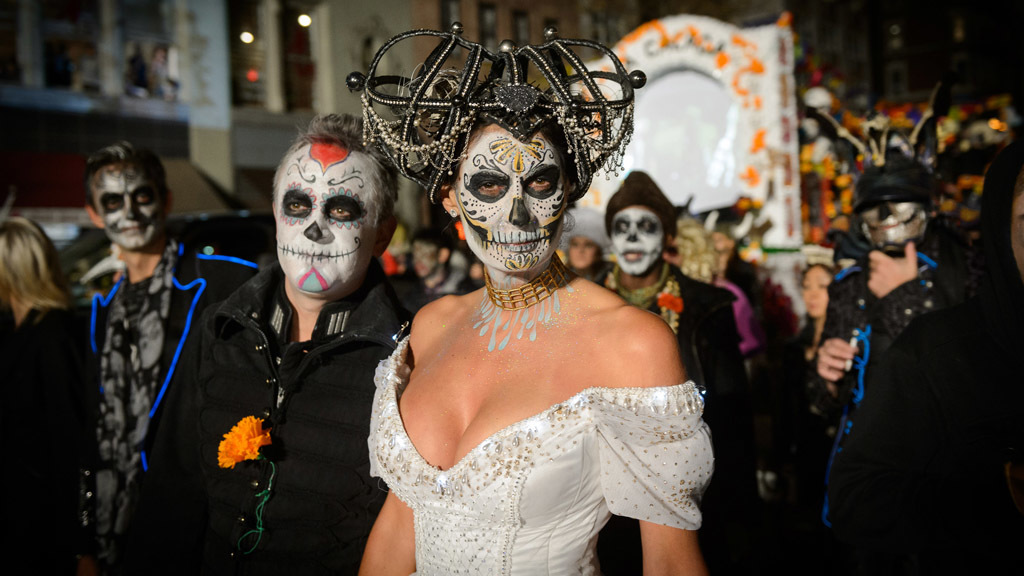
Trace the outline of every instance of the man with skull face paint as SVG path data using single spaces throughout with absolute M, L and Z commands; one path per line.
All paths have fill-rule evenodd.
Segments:
M 749 551 L 743 537 L 731 536 L 725 532 L 752 524 L 756 501 L 755 466 L 753 440 L 753 418 L 746 375 L 732 308 L 735 297 L 726 290 L 690 278 L 663 259 L 663 251 L 676 234 L 676 209 L 648 174 L 636 170 L 629 174 L 606 207 L 605 224 L 617 262 L 612 271 L 603 279 L 604 285 L 632 304 L 661 316 L 676 335 L 680 354 L 691 378 L 703 387 L 706 404 L 704 416 L 712 430 L 716 459 L 716 475 L 704 498 L 705 523 L 701 532 L 702 549 L 711 571 L 735 569 Z M 601 550 L 606 556 L 621 562 L 627 550 Z M 621 520 L 609 524 L 608 529 L 624 531 Z
M 87 159 L 85 179 L 87 198 L 86 209 L 93 224 L 104 230 L 125 264 L 122 277 L 108 295 L 93 299 L 90 340 L 90 370 L 96 386 L 88 386 L 89 395 L 100 394 L 89 403 L 98 409 L 95 425 L 99 449 L 90 462 L 84 463 L 82 501 L 83 525 L 96 536 L 96 552 L 106 568 L 118 567 L 126 537 L 132 527 L 132 519 L 156 430 L 163 417 L 161 400 L 168 389 L 179 385 L 178 358 L 189 335 L 192 319 L 210 304 L 221 300 L 254 274 L 256 265 L 229 257 L 200 255 L 189 251 L 175 240 L 166 237 L 165 222 L 170 202 L 163 166 L 155 153 L 121 142 L 97 151 Z
M 833 453 L 837 453 L 854 427 L 854 413 L 866 393 L 865 384 L 879 360 L 912 320 L 921 314 L 957 304 L 965 300 L 968 275 L 965 250 L 958 240 L 937 222 L 930 222 L 931 202 L 934 182 L 930 171 L 917 160 L 895 153 L 882 164 L 866 169 L 857 182 L 854 210 L 862 221 L 862 230 L 874 249 L 853 266 L 840 272 L 829 287 L 829 302 L 814 374 L 810 380 L 813 407 L 829 421 L 838 423 Z M 828 504 L 826 500 L 822 518 L 828 523 Z
M 144 521 L 137 548 L 129 548 L 131 568 L 149 572 L 156 557 L 163 572 L 229 574 L 351 574 L 356 572 L 367 536 L 386 494 L 368 474 L 367 443 L 375 366 L 392 352 L 407 320 L 377 260 L 391 239 L 396 223 L 393 213 L 398 177 L 377 149 L 363 146 L 360 120 L 351 116 L 328 115 L 316 117 L 283 156 L 274 178 L 273 212 L 276 218 L 278 265 L 269 266 L 201 320 L 194 348 L 183 367 L 189 385 L 169 394 L 167 420 L 157 440 L 139 515 Z M 227 470 L 218 466 L 218 447 L 224 435 L 246 416 L 260 417 L 272 443 L 262 448 L 260 461 L 242 462 Z

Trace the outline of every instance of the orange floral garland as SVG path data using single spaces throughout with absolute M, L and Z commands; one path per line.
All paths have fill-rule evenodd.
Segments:
M 264 419 L 248 416 L 241 420 L 227 433 L 223 437 L 218 449 L 218 463 L 221 468 L 233 469 L 235 464 L 247 460 L 254 460 L 261 457 L 259 452 L 261 447 L 272 444 L 270 433 L 270 429 L 263 430 Z

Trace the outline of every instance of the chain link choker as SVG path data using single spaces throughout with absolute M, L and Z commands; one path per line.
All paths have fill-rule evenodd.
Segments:
M 569 280 L 568 270 L 557 254 L 552 257 L 549 267 L 537 277 L 530 282 L 516 288 L 504 289 L 495 288 L 486 269 L 484 273 L 485 283 L 488 296 L 494 305 L 505 310 L 518 310 L 527 308 L 543 301 L 553 294 L 556 290 L 568 284 Z

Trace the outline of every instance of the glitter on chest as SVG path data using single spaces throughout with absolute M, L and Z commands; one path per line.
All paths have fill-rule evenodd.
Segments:
M 569 318 L 565 316 L 563 299 L 570 303 L 576 291 L 572 286 L 567 285 L 552 293 L 550 297 L 528 308 L 511 311 L 498 308 L 485 294 L 482 299 L 477 315 L 477 319 L 472 326 L 479 336 L 487 338 L 487 351 L 503 350 L 514 340 L 534 342 L 538 336 L 538 328 L 542 327 L 549 330 L 564 324 L 566 320 L 575 321 L 576 317 Z

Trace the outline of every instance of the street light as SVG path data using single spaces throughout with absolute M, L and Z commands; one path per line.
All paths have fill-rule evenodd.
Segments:
M 298 22 L 300 26 L 304 27 L 308 27 L 311 25 L 312 19 L 308 14 L 302 14 L 298 16 Z

